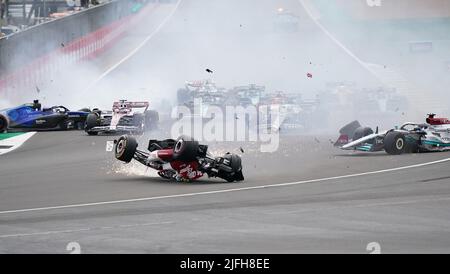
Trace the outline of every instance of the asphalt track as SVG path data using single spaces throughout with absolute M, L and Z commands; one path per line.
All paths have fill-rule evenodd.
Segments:
M 124 165 L 114 160 L 112 153 L 106 151 L 106 142 L 115 136 L 87 136 L 83 131 L 64 132 L 39 132 L 20 148 L 0 157 L 0 253 L 70 253 L 66 248 L 70 242 L 78 242 L 82 253 L 250 253 L 368 253 L 366 246 L 373 241 L 379 243 L 382 253 L 450 252 L 450 153 L 431 153 L 391 156 L 384 153 L 364 153 L 344 152 L 334 148 L 329 139 L 337 136 L 281 136 L 280 147 L 275 153 L 260 153 L 258 143 L 210 143 L 211 152 L 217 154 L 229 151 L 241 154 L 243 159 L 245 181 L 241 183 L 227 183 L 217 180 L 204 180 L 193 183 L 173 183 L 161 179 L 138 164 Z M 132 67 L 134 62 L 145 62 L 136 55 L 112 72 L 111 77 L 117 77 Z M 157 41 L 142 48 L 143 52 L 156 52 L 152 64 L 163 53 Z M 164 139 L 168 135 L 161 130 L 140 138 L 144 145 L 148 137 Z M 190 9 L 182 3 L 175 17 L 183 19 Z M 158 40 L 171 35 L 170 24 L 178 24 L 170 20 L 167 31 Z M 150 66 L 148 73 L 159 72 Z
M 449 158 L 450 153 L 407 154 L 399 156 L 390 156 L 385 154 L 343 153 L 332 146 L 326 137 L 291 136 L 282 138 L 280 150 L 270 155 L 259 153 L 257 144 L 211 144 L 212 152 L 219 154 L 227 150 L 238 152 L 241 145 L 244 149 L 243 158 L 246 181 L 242 183 L 226 183 L 206 180 L 194 183 L 175 183 L 162 180 L 136 164 L 124 165 L 115 161 L 111 152 L 106 152 L 106 142 L 112 136 L 88 137 L 81 131 L 38 133 L 22 147 L 0 158 L 1 185 L 0 198 L 0 253 L 65 253 L 67 243 L 74 241 L 79 243 L 84 253 L 113 252 L 164 252 L 257 252 L 348 252 L 365 253 L 368 242 L 379 242 L 383 252 L 449 252 L 449 234 L 450 174 L 447 161 L 395 171 L 277 186 L 279 184 L 368 172 L 429 162 Z M 32 210 L 38 208 L 68 206 L 76 205 L 68 208 Z M 123 202 L 119 201 L 152 197 L 157 198 Z M 266 188 L 257 188 L 265 185 L 273 185 Z

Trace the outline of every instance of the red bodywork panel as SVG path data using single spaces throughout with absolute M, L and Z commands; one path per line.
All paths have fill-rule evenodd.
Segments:
M 426 120 L 427 123 L 431 125 L 439 125 L 450 124 L 450 120 L 446 118 L 440 118 L 428 117 Z
M 198 171 L 198 162 L 196 161 L 187 162 L 179 161 L 172 161 L 170 163 L 173 169 L 177 171 L 182 177 L 186 179 L 193 180 L 197 179 L 203 176 L 203 173 L 200 171 Z
M 166 149 L 158 150 L 157 154 L 160 159 L 164 161 L 169 162 L 173 159 L 173 150 L 172 148 L 170 149 Z
M 200 164 L 196 161 L 187 161 L 189 162 L 183 161 L 173 160 L 173 148 L 163 149 L 157 151 L 157 155 L 160 160 L 170 163 L 172 169 L 176 171 L 183 178 L 189 180 L 195 180 L 203 176 L 202 172 L 198 170 Z

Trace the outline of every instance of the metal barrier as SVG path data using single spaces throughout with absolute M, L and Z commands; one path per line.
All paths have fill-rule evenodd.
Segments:
M 119 0 L 85 10 L 69 16 L 58 19 L 33 27 L 0 40 L 0 98 L 9 95 L 16 95 L 35 87 L 48 80 L 51 74 L 62 69 L 69 64 L 94 56 L 103 50 L 129 28 L 134 23 L 145 15 L 150 5 L 137 11 L 136 7 L 140 2 L 129 0 Z

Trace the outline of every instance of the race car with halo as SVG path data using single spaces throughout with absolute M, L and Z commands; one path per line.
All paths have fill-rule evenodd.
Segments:
M 0 133 L 7 131 L 40 130 L 59 130 L 78 129 L 82 130 L 85 126 L 85 122 L 90 110 L 86 108 L 78 111 L 71 111 L 67 108 L 63 106 L 54 106 L 47 108 L 43 108 L 39 100 L 34 100 L 34 102 L 7 109 L 0 110 Z
M 172 139 L 160 140 L 150 140 L 148 144 L 147 151 L 137 149 L 138 144 L 135 138 L 127 135 L 123 135 L 119 139 L 114 141 L 115 145 L 114 148 L 115 158 L 128 164 L 133 159 L 143 164 L 156 170 L 159 176 L 166 179 L 184 182 L 196 180 L 206 174 L 209 177 L 215 177 L 223 179 L 229 182 L 238 182 L 244 180 L 242 169 L 241 159 L 239 155 L 228 153 L 221 157 L 214 157 L 208 153 L 208 146 L 199 144 L 198 141 L 186 136 L 181 136 L 176 140 Z
M 159 121 L 159 115 L 157 111 L 149 110 L 149 102 L 132 102 L 125 100 L 121 100 L 113 103 L 112 111 L 110 110 L 103 110 L 95 109 L 87 116 L 85 130 L 90 135 L 98 135 L 98 133 L 126 133 L 141 134 L 148 130 L 156 128 Z M 136 111 L 136 109 L 144 109 L 142 112 Z
M 334 145 L 346 150 L 356 150 L 360 151 L 373 152 L 385 150 L 388 154 L 397 155 L 408 152 L 412 153 L 419 152 L 446 151 L 450 150 L 450 120 L 446 118 L 436 118 L 434 114 L 427 114 L 426 123 L 417 123 L 407 122 L 398 128 L 385 131 L 379 132 L 377 127 L 375 132 L 369 127 L 362 127 L 358 121 L 354 121 L 340 129 L 340 136 Z

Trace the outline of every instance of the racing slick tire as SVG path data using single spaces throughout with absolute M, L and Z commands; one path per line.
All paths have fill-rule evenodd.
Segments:
M 60 131 L 61 130 L 67 130 L 68 128 L 68 121 L 64 120 L 65 121 L 61 121 L 59 124 Z
M 405 152 L 406 147 L 407 145 L 404 134 L 398 132 L 393 131 L 388 133 L 387 134 L 384 138 L 384 148 L 387 153 L 393 155 L 399 155 Z
M 369 127 L 360 127 L 356 129 L 353 135 L 352 140 L 357 140 L 361 138 L 369 135 L 374 133 L 373 130 Z
M 117 141 L 115 145 L 114 151 L 116 159 L 117 159 L 126 163 L 128 163 L 132 160 L 137 148 L 138 144 L 135 138 L 131 136 L 126 135 L 122 135 Z
M 232 172 L 227 174 L 224 178 L 226 181 L 231 182 L 238 182 L 244 180 L 244 178 L 242 172 L 242 163 L 241 158 L 239 155 L 227 153 L 223 158 L 229 161 L 229 166 L 231 167 L 232 171 Z
M 99 126 L 98 115 L 95 113 L 89 113 L 86 119 L 85 126 L 85 131 L 90 135 L 98 135 L 98 132 L 94 131 L 91 131 L 91 129 L 97 126 Z
M 186 161 L 190 161 L 195 160 L 198 155 L 199 149 L 199 145 L 198 141 L 197 141 L 192 138 L 188 136 L 180 136 L 177 140 L 174 146 L 173 151 L 173 159 L 175 160 Z
M 0 133 L 6 132 L 6 131 L 8 127 L 8 123 L 5 117 L 0 115 Z
M 419 144 L 421 143 L 421 139 L 420 138 L 417 142 L 409 143 L 407 143 L 406 152 L 411 153 L 417 153 L 424 152 Z
M 145 115 L 144 122 L 144 128 L 147 130 L 151 130 L 157 128 L 157 127 L 159 120 L 159 114 L 157 111 L 151 110 L 147 110 L 144 115 Z

